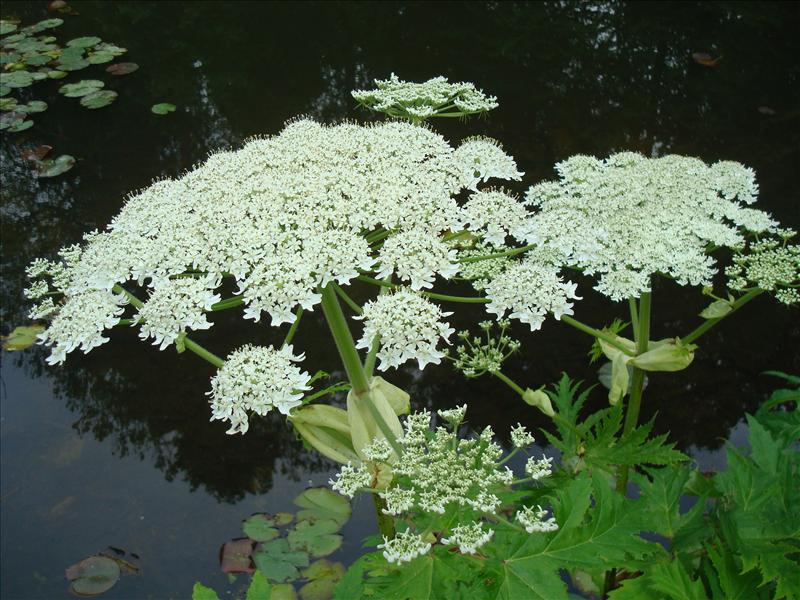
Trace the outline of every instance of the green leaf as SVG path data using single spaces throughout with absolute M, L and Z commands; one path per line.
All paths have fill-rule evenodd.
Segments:
M 732 311 L 732 305 L 729 301 L 723 300 L 715 300 L 698 315 L 705 319 L 715 319 L 723 317 Z
M 139 65 L 135 63 L 129 62 L 125 62 L 121 63 L 117 63 L 107 66 L 105 70 L 112 75 L 119 76 L 126 75 L 134 72 L 139 69 Z
M 75 83 L 65 84 L 59 88 L 59 92 L 67 97 L 81 97 L 97 91 L 105 86 L 104 82 L 99 80 L 82 80 Z
M 94 52 L 88 55 L 87 59 L 90 64 L 101 64 L 110 62 L 117 56 L 113 53 L 104 51 Z
M 5 35 L 17 30 L 17 24 L 13 22 L 5 20 L 0 20 L 0 35 Z
M 56 66 L 58 70 L 63 71 L 68 71 L 68 72 L 80 70 L 90 66 L 90 64 L 87 60 L 83 59 L 78 59 L 66 60 L 62 58 L 59 61 Z
M 70 155 L 62 155 L 54 159 L 43 160 L 37 163 L 37 176 L 40 178 L 46 178 L 55 177 L 64 173 L 72 169 L 76 161 L 74 157 Z
M 250 584 L 247 591 L 245 600 L 270 600 L 271 594 L 270 586 L 265 576 L 261 572 L 257 570 L 253 574 Z
M 642 474 L 634 473 L 632 479 L 639 486 L 640 500 L 644 503 L 647 517 L 645 523 L 648 530 L 668 538 L 673 539 L 683 523 L 680 508 L 680 500 L 685 486 L 689 480 L 692 470 L 683 466 L 675 466 L 648 470 L 649 478 Z
M 37 100 L 33 100 L 24 105 L 20 106 L 15 110 L 21 110 L 27 114 L 33 114 L 43 112 L 47 110 L 48 106 L 46 102 Z
M 7 111 L 14 110 L 18 103 L 16 98 L 10 97 L 12 98 L 4 98 L 0 99 L 0 110 Z
M 28 129 L 33 126 L 33 120 L 24 120 L 22 121 L 18 121 L 11 124 L 7 129 L 8 131 L 13 132 L 20 132 Z
M 364 591 L 364 577 L 368 556 L 362 556 L 349 566 L 342 578 L 335 587 L 333 595 L 333 600 L 351 600 L 355 598 L 362 598 Z
M 116 92 L 109 90 L 99 90 L 82 97 L 79 103 L 83 106 L 90 109 L 98 109 L 109 105 L 119 96 Z
M 151 106 L 151 112 L 158 115 L 165 115 L 176 110 L 176 106 L 170 103 L 161 103 Z
M 294 528 L 289 532 L 287 537 L 290 547 L 294 550 L 304 551 L 313 556 L 319 557 L 329 555 L 338 549 L 342 543 L 342 536 L 337 534 L 341 526 L 335 520 L 329 519 L 310 521 L 304 520 L 297 523 Z
M 30 86 L 34 80 L 30 72 L 23 70 L 13 71 L 9 73 L 0 73 L 0 84 L 10 88 L 22 88 Z
M 39 22 L 31 26 L 25 28 L 28 32 L 33 33 L 38 33 L 45 30 L 57 27 L 63 24 L 63 20 L 59 18 L 51 18 Z
M 718 595 L 728 600 L 749 600 L 757 598 L 761 595 L 758 589 L 760 585 L 760 579 L 755 572 L 741 573 L 741 567 L 736 562 L 735 556 L 728 549 L 721 551 L 707 544 L 706 551 L 714 568 L 706 571 L 710 581 L 712 577 L 719 583 L 720 592 Z
M 344 566 L 338 562 L 332 562 L 325 559 L 320 559 L 311 564 L 308 568 L 302 571 L 301 576 L 309 581 L 299 589 L 299 594 L 302 600 L 329 600 L 332 596 L 337 583 L 342 577 L 345 572 Z
M 292 584 L 284 583 L 282 584 L 273 584 L 271 588 L 271 595 L 269 600 L 297 600 L 297 595 L 294 587 Z
M 67 44 L 68 47 L 82 48 L 86 48 L 94 46 L 98 44 L 102 41 L 99 37 L 93 36 L 84 36 L 86 37 L 81 37 L 70 40 Z
M 287 539 L 280 538 L 264 544 L 259 545 L 258 549 L 253 554 L 253 559 L 258 569 L 269 579 L 276 582 L 283 582 L 297 579 L 299 575 L 297 567 L 304 567 L 309 565 L 308 553 L 299 551 L 290 551 Z
M 68 74 L 67 72 L 59 70 L 51 70 L 47 72 L 47 77 L 51 79 L 61 79 L 67 76 Z
M 120 575 L 120 567 L 116 561 L 104 556 L 97 555 L 89 557 L 67 569 L 66 576 L 70 582 L 70 590 L 78 595 L 87 596 L 99 595 L 107 591 L 116 584 Z
M 219 600 L 217 593 L 211 588 L 207 587 L 197 581 L 194 585 L 192 592 L 192 600 Z
M 654 564 L 646 575 L 633 579 L 625 580 L 620 588 L 609 594 L 610 600 L 643 600 L 673 599 L 680 600 L 708 600 L 708 596 L 701 581 L 693 579 L 679 561 Z
M 243 523 L 243 532 L 251 539 L 260 542 L 270 541 L 279 535 L 279 531 L 273 527 L 274 521 L 265 514 L 259 513 L 247 518 Z
M 324 487 L 308 488 L 294 499 L 294 503 L 304 509 L 297 513 L 297 520 L 334 520 L 340 528 L 349 519 L 351 512 L 350 503 L 342 496 Z
M 17 326 L 9 335 L 2 338 L 2 344 L 4 350 L 11 351 L 24 350 L 37 342 L 37 335 L 43 332 L 45 327 L 41 325 L 33 325 L 31 326 Z

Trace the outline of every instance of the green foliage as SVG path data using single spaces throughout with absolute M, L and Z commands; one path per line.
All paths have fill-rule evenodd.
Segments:
M 562 452 L 562 464 L 567 472 L 578 473 L 588 468 L 598 468 L 613 474 L 617 465 L 635 465 L 640 464 L 663 465 L 676 464 L 689 459 L 684 454 L 674 449 L 674 444 L 668 443 L 666 434 L 649 438 L 653 425 L 653 420 L 634 429 L 626 435 L 621 435 L 623 424 L 623 409 L 620 404 L 595 412 L 582 421 L 577 419 L 593 387 L 580 391 L 581 382 L 573 382 L 564 374 L 560 381 L 547 392 L 557 412 L 553 419 L 557 430 L 555 434 L 544 431 L 547 440 Z
M 628 327 L 630 323 L 617 318 L 610 324 L 601 330 L 612 335 L 618 335 Z M 597 338 L 595 338 L 591 347 L 588 353 L 590 363 L 594 363 L 604 355 L 603 350 Z
M 44 331 L 44 326 L 40 325 L 34 325 L 30 326 L 17 326 L 9 335 L 2 338 L 2 346 L 4 350 L 11 351 L 23 350 L 35 344 L 37 339 L 37 335 Z

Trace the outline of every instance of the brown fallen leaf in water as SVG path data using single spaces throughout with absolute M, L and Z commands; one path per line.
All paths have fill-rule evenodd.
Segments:
M 692 54 L 693 60 L 698 64 L 708 67 L 715 67 L 719 62 L 722 59 L 722 55 L 716 58 L 712 58 L 708 53 L 697 52 Z
M 23 151 L 21 155 L 24 160 L 37 162 L 42 159 L 52 150 L 52 146 L 46 145 L 41 145 L 24 151 Z

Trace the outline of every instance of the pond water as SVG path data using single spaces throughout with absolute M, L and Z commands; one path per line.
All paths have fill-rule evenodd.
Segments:
M 110 107 L 91 112 L 57 93 L 59 82 L 36 84 L 37 97 L 51 104 L 28 132 L 2 135 L 2 333 L 26 321 L 24 267 L 35 257 L 48 256 L 94 227 L 102 228 L 119 209 L 124 195 L 156 178 L 179 175 L 214 149 L 236 145 L 251 135 L 276 133 L 287 119 L 303 114 L 330 121 L 371 118 L 356 109 L 349 93 L 393 72 L 410 81 L 440 75 L 472 82 L 498 97 L 502 106 L 484 119 L 434 124 L 451 140 L 482 133 L 500 139 L 527 175 L 516 191 L 554 175 L 552 164 L 575 153 L 603 155 L 626 148 L 650 155 L 677 153 L 743 162 L 757 171 L 761 189 L 760 205 L 788 225 L 800 227 L 796 180 L 800 159 L 800 15 L 797 4 L 685 3 L 428 3 L 74 2 L 78 16 L 66 16 L 59 39 L 93 34 L 125 47 L 140 70 L 107 83 L 121 95 Z M 185 598 L 197 579 L 224 591 L 232 588 L 217 562 L 220 544 L 240 535 L 240 520 L 255 511 L 291 510 L 291 499 L 310 483 L 324 484 L 333 466 L 304 449 L 280 417 L 256 420 L 246 436 L 226 436 L 224 424 L 210 422 L 206 395 L 213 369 L 193 356 L 143 345 L 132 331 L 118 331 L 111 343 L 52 369 L 39 348 L 2 356 L 2 488 L 2 566 L 0 596 L 4 599 L 67 598 L 64 568 L 112 544 L 141 556 L 141 574 L 122 577 L 109 598 Z M 760 373 L 768 368 L 800 373 L 800 322 L 796 314 L 763 296 L 702 339 L 694 365 L 682 373 L 652 376 L 643 407 L 644 419 L 658 412 L 658 426 L 708 467 L 719 466 L 721 442 L 776 383 Z M 471 423 L 504 432 L 517 421 L 543 428 L 547 422 L 493 380 L 465 380 L 445 367 L 419 372 L 408 366 L 387 377 L 410 391 L 415 406 L 447 407 L 469 401 Z M 530 388 L 555 381 L 561 372 L 593 382 L 597 367 L 587 365 L 588 338 L 551 320 L 535 336 L 516 328 L 525 352 L 509 362 L 509 375 Z M 694 291 L 663 283 L 654 290 L 654 339 L 690 331 L 706 301 Z M 221 356 L 244 342 L 272 343 L 286 331 L 244 325 L 237 314 L 216 315 L 214 333 L 195 337 Z M 318 312 L 304 319 L 295 346 L 308 354 L 306 369 L 342 373 Z M 79 159 L 74 169 L 56 179 L 38 180 L 20 156 L 22 149 L 46 143 Z M 346 544 L 333 558 L 349 562 L 374 526 L 370 505 L 361 501 L 345 530 Z M 611 321 L 623 309 L 594 295 L 586 280 L 576 316 L 597 326 Z M 46 2 L 4 2 L 2 11 L 31 23 L 47 17 Z M 150 105 L 172 101 L 178 111 L 162 118 L 149 113 Z M 722 58 L 714 68 L 694 63 L 695 51 Z M 102 75 L 101 67 L 92 67 L 69 80 Z M 596 392 L 595 406 L 603 405 L 604 393 Z M 360 300 L 370 291 L 354 289 Z

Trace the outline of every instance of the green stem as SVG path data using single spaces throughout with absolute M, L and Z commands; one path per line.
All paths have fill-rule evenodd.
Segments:
M 244 297 L 241 295 L 228 298 L 216 303 L 211 306 L 211 311 L 220 311 L 236 307 L 244 303 Z
M 140 310 L 145 304 L 134 295 L 118 284 L 115 284 L 111 290 L 117 293 L 125 295 L 131 305 Z
M 487 298 L 454 296 L 424 291 L 419 291 L 421 295 L 434 299 L 445 301 L 463 303 L 487 303 L 490 301 Z M 363 282 L 379 286 L 396 289 L 404 287 L 384 280 L 378 279 L 365 275 L 360 275 L 356 278 Z
M 218 368 L 221 368 L 224 364 L 224 360 L 204 348 L 195 342 L 186 337 L 184 341 L 185 348 L 189 350 Z
M 491 374 L 496 377 L 502 381 L 518 394 L 523 397 L 525 392 L 521 387 L 508 377 L 500 371 L 491 371 Z
M 491 259 L 511 256 L 525 252 L 535 247 L 535 244 L 531 244 L 522 247 L 509 250 L 502 252 L 494 253 L 486 255 L 476 256 L 459 259 L 459 263 L 466 263 L 477 262 Z
M 505 458 L 504 458 L 495 464 L 499 467 L 503 465 L 506 463 L 518 453 L 520 449 L 515 447 L 512 451 L 507 454 Z
M 612 335 L 587 325 L 567 315 L 562 315 L 560 320 L 596 338 L 601 339 L 629 356 L 635 356 L 635 353 L 616 340 Z
M 373 403 L 369 393 L 370 388 L 369 381 L 364 370 L 349 328 L 333 286 L 330 284 L 320 289 L 322 309 L 354 393 L 356 397 L 364 401 L 381 431 L 398 456 L 402 455 L 402 451 L 393 433 L 384 419 Z
M 295 319 L 291 325 L 289 330 L 281 346 L 281 348 L 285 347 L 291 343 L 295 335 L 299 325 L 302 316 L 304 311 L 302 307 L 298 307 L 295 313 Z
M 639 325 L 639 320 L 637 302 L 635 298 L 629 298 L 629 304 L 631 319 L 631 324 L 634 334 L 634 341 L 638 343 Z
M 750 290 L 731 304 L 731 310 L 727 314 L 717 318 L 709 319 L 687 335 L 683 337 L 681 341 L 686 345 L 693 342 L 725 318 L 765 291 L 759 288 L 755 288 Z
M 631 390 L 623 430 L 623 436 L 627 436 L 637 425 L 641 405 L 645 373 L 642 369 L 634 367 L 631 382 Z M 637 342 L 636 347 L 638 356 L 648 351 L 651 315 L 651 293 L 647 292 L 642 294 L 639 304 L 639 315 Z M 622 465 L 619 470 L 616 490 L 625 495 L 627 489 L 628 475 L 629 469 L 627 465 Z
M 349 296 L 336 282 L 330 282 L 334 286 L 334 290 L 336 293 L 356 314 L 361 315 L 363 312 L 362 308 L 353 300 Z

